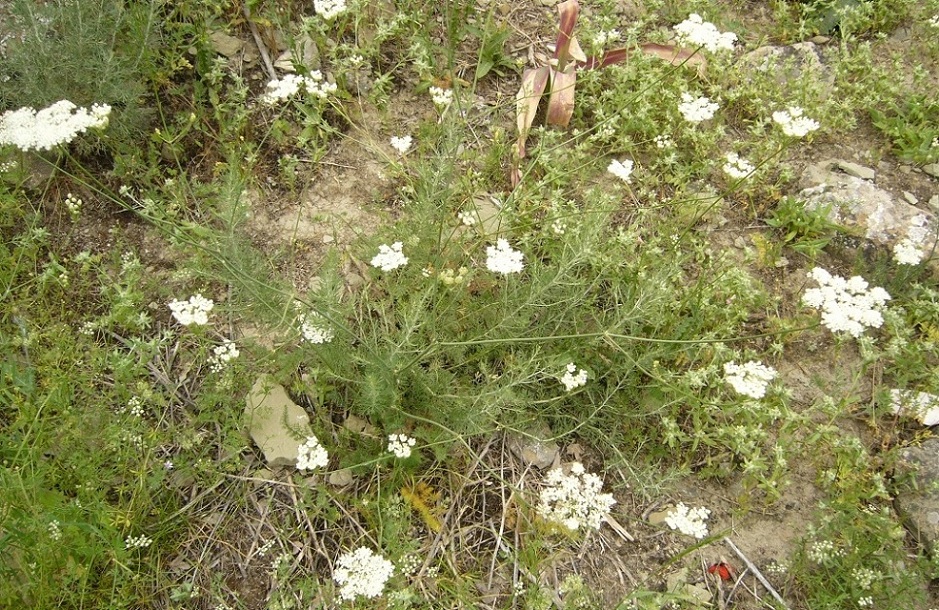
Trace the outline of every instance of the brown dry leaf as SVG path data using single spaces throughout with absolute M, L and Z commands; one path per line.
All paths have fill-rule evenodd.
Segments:
M 576 82 L 576 65 L 571 62 L 563 72 L 552 70 L 552 79 L 546 119 L 547 124 L 567 127 L 574 111 L 574 98 Z
M 538 68 L 528 69 L 524 72 L 520 89 L 518 93 L 516 106 L 517 114 L 517 125 L 519 135 L 517 145 L 517 159 L 525 158 L 525 143 L 532 124 L 537 113 L 537 108 L 547 86 L 550 69 L 547 65 Z

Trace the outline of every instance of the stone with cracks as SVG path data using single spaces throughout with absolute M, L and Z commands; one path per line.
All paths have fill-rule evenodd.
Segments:
M 896 496 L 895 505 L 899 515 L 908 529 L 929 552 L 933 552 L 939 539 L 939 439 L 935 438 L 926 441 L 919 447 L 909 447 L 902 452 L 897 474 L 910 477 L 912 485 Z
M 246 397 L 245 415 L 250 436 L 264 454 L 268 467 L 295 466 L 300 445 L 312 434 L 308 415 L 302 408 L 291 400 L 283 386 L 275 383 L 267 376 L 260 376 Z

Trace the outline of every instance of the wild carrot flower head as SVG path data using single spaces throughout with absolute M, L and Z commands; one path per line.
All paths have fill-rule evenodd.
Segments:
M 379 252 L 371 261 L 371 265 L 384 271 L 390 271 L 406 265 L 409 259 L 402 253 L 403 243 L 399 241 L 389 246 L 384 244 L 379 246 Z
M 261 96 L 261 101 L 266 104 L 271 104 L 288 99 L 295 96 L 302 90 L 315 97 L 322 99 L 335 92 L 338 88 L 335 84 L 324 81 L 321 71 L 315 70 L 305 76 L 294 74 L 287 74 L 283 78 L 270 81 L 267 85 L 265 93 Z
M 773 368 L 756 361 L 750 361 L 743 364 L 737 364 L 733 361 L 724 364 L 725 381 L 733 387 L 738 393 L 756 399 L 764 398 L 769 383 L 777 376 L 777 371 Z
M 312 470 L 318 468 L 325 468 L 328 464 L 328 454 L 326 450 L 315 436 L 308 436 L 303 444 L 299 446 L 296 466 L 298 470 Z
M 188 326 L 193 324 L 200 325 L 205 325 L 208 321 L 208 314 L 214 307 L 214 301 L 203 297 L 200 292 L 191 297 L 186 301 L 180 301 L 175 299 L 168 304 L 174 318 L 183 326 Z
M 633 161 L 628 159 L 621 161 L 613 159 L 610 163 L 607 169 L 608 171 L 626 183 L 630 182 L 630 176 L 633 170 Z
M 537 509 L 538 514 L 545 519 L 572 530 L 583 528 L 599 529 L 604 519 L 608 515 L 615 500 L 612 495 L 601 493 L 602 481 L 596 474 L 586 473 L 582 463 L 576 462 L 570 465 L 569 474 L 561 468 L 554 468 L 546 474 Z
M 408 135 L 399 137 L 394 135 L 390 139 L 391 146 L 400 154 L 406 154 L 411 147 L 413 142 L 412 136 Z
M 820 287 L 807 290 L 802 299 L 803 304 L 821 311 L 821 323 L 835 333 L 845 332 L 857 338 L 869 327 L 879 328 L 883 322 L 882 309 L 891 297 L 883 288 L 877 287 L 870 288 L 865 280 L 858 275 L 847 279 L 830 274 L 827 270 L 817 267 L 809 273 L 809 277 L 818 283 Z
M 820 126 L 818 122 L 805 116 L 802 108 L 793 106 L 785 110 L 773 112 L 772 119 L 780 126 L 784 134 L 791 137 L 801 138 L 813 131 L 817 130 Z
M 585 385 L 587 381 L 587 373 L 584 369 L 577 370 L 577 366 L 573 363 L 569 363 L 566 367 L 565 372 L 560 379 L 566 390 L 570 391 L 578 387 Z
M 394 570 L 393 564 L 367 547 L 360 547 L 354 551 L 345 553 L 340 556 L 333 574 L 333 578 L 340 587 L 339 594 L 343 600 L 353 600 L 359 596 L 373 598 L 381 596 L 385 585 L 392 575 Z
M 342 13 L 346 11 L 347 8 L 345 0 L 314 0 L 314 8 L 317 15 L 321 16 L 324 20 L 330 21 Z
M 488 246 L 486 251 L 487 255 L 486 267 L 492 272 L 507 275 L 513 273 L 520 273 L 524 267 L 522 252 L 512 249 L 507 240 L 499 238 L 495 246 Z
M 703 21 L 702 16 L 692 12 L 687 19 L 673 27 L 679 43 L 684 46 L 702 47 L 708 51 L 714 53 L 727 50 L 733 50 L 737 38 L 736 34 L 729 32 L 721 33 L 713 23 Z
M 706 522 L 710 514 L 710 510 L 704 507 L 690 508 L 683 503 L 679 503 L 675 508 L 668 513 L 665 519 L 665 523 L 671 528 L 685 534 L 700 539 L 705 538 L 708 534 Z
M 416 439 L 415 439 L 404 434 L 391 434 L 388 438 L 389 440 L 387 449 L 398 458 L 403 459 L 411 456 L 412 448 L 416 445 Z
M 682 93 L 682 101 L 678 106 L 678 110 L 686 121 L 693 123 L 699 123 L 711 119 L 719 108 L 719 105 L 710 101 L 707 97 L 699 97 L 695 98 L 687 93 Z
M 93 105 L 90 109 L 79 107 L 67 100 L 61 100 L 39 111 L 29 107 L 8 111 L 0 115 L 0 145 L 10 144 L 23 151 L 38 150 L 50 150 L 58 145 L 70 143 L 78 134 L 90 129 L 102 129 L 107 126 L 111 109 L 108 104 Z

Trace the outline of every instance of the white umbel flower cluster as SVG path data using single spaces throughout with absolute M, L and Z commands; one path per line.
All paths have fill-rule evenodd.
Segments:
M 222 370 L 230 361 L 238 357 L 240 353 L 235 343 L 226 339 L 222 344 L 213 348 L 209 361 L 211 370 L 218 372 Z
M 697 539 L 703 539 L 708 535 L 708 531 L 706 522 L 710 514 L 710 510 L 704 507 L 690 508 L 683 503 L 679 503 L 676 507 L 668 513 L 665 519 L 665 523 L 671 528 L 687 535 L 692 536 Z
M 415 439 L 404 434 L 391 434 L 388 438 L 389 441 L 386 449 L 400 459 L 404 459 L 410 457 L 412 453 L 412 449 L 416 444 L 416 439 Z
M 802 299 L 803 304 L 822 312 L 821 323 L 833 332 L 845 332 L 857 338 L 869 327 L 878 328 L 884 323 L 881 311 L 886 303 L 891 297 L 883 288 L 877 287 L 869 288 L 868 283 L 859 276 L 854 276 L 847 280 L 839 276 L 833 276 L 827 270 L 817 267 L 807 274 L 821 286 L 806 291 Z
M 186 301 L 180 301 L 175 299 L 168 304 L 174 318 L 183 326 L 188 326 L 193 324 L 200 325 L 204 325 L 208 323 L 208 314 L 214 307 L 214 301 L 203 297 L 200 292 L 192 296 Z
M 394 564 L 366 547 L 360 547 L 354 551 L 345 553 L 340 556 L 333 574 L 333 578 L 340 587 L 339 596 L 344 600 L 353 600 L 359 596 L 373 598 L 381 596 L 386 583 L 391 577 L 394 571 Z
M 108 124 L 111 107 L 106 104 L 95 104 L 90 109 L 79 107 L 67 100 L 61 100 L 48 107 L 38 111 L 31 107 L 25 107 L 3 113 L 0 117 L 0 145 L 12 145 L 24 152 L 34 150 L 50 150 L 58 145 L 69 143 L 79 134 L 89 129 L 103 129 Z
M 391 136 L 390 141 L 391 145 L 399 154 L 404 155 L 410 150 L 414 139 L 409 135 L 399 137 L 397 136 Z
M 912 219 L 906 235 L 902 240 L 895 244 L 893 248 L 894 258 L 898 264 L 907 265 L 915 265 L 920 263 L 926 257 L 926 243 L 929 236 L 928 221 L 925 215 L 919 214 Z
M 302 89 L 312 96 L 324 99 L 330 94 L 335 93 L 337 85 L 324 81 L 321 71 L 315 70 L 305 76 L 294 74 L 287 74 L 283 78 L 270 81 L 267 85 L 265 93 L 261 97 L 261 101 L 266 104 L 274 104 L 280 101 L 286 100 L 298 94 Z
M 328 463 L 328 454 L 326 450 L 315 436 L 308 436 L 303 444 L 298 449 L 298 455 L 296 464 L 297 470 L 312 470 L 318 468 L 325 468 Z
M 679 44 L 685 46 L 702 47 L 708 51 L 714 53 L 721 51 L 733 50 L 737 38 L 736 34 L 729 32 L 721 33 L 713 23 L 703 21 L 702 16 L 692 12 L 686 20 L 673 27 Z
M 738 393 L 758 400 L 765 396 L 768 385 L 778 375 L 776 370 L 757 361 L 750 361 L 739 365 L 732 361 L 724 364 L 724 380 L 734 388 Z
M 544 480 L 544 487 L 541 491 L 539 504 L 536 509 L 539 515 L 547 520 L 573 530 L 584 528 L 599 529 L 603 521 L 616 501 L 611 494 L 601 494 L 602 482 L 597 475 L 585 472 L 584 466 L 577 461 L 570 465 L 568 474 L 561 468 L 554 468 L 547 473 Z
M 805 116 L 802 108 L 793 106 L 785 110 L 773 112 L 772 119 L 780 126 L 784 134 L 791 137 L 801 138 L 813 131 L 817 130 L 820 126 L 818 122 Z
M 402 252 L 403 244 L 399 241 L 389 246 L 385 244 L 379 245 L 379 252 L 370 262 L 371 265 L 384 271 L 390 271 L 406 265 L 409 259 Z
M 730 152 L 725 157 L 725 163 L 722 170 L 729 176 L 734 179 L 742 179 L 754 172 L 755 170 L 754 166 L 745 159 L 741 157 L 735 152 Z
M 435 105 L 442 108 L 449 106 L 453 100 L 453 93 L 452 89 L 445 89 L 431 85 L 429 92 Z
M 587 381 L 587 373 L 584 369 L 577 370 L 577 366 L 573 363 L 569 363 L 566 367 L 566 371 L 560 379 L 560 381 L 568 392 L 578 387 L 585 385 Z
M 687 93 L 682 93 L 682 103 L 678 104 L 678 109 L 686 121 L 693 123 L 699 123 L 711 119 L 719 108 L 719 105 L 710 101 L 708 97 L 694 97 Z
M 325 319 L 319 314 L 315 312 L 301 313 L 298 316 L 298 322 L 301 335 L 305 341 L 314 344 L 323 344 L 332 341 L 335 335 L 334 331 L 328 326 Z
M 633 170 L 634 165 L 633 161 L 628 159 L 621 161 L 613 159 L 610 163 L 607 169 L 607 171 L 628 184 L 630 181 L 630 176 Z
M 329 21 L 346 11 L 347 8 L 345 0 L 314 0 L 314 8 L 317 14 L 327 21 Z
M 523 256 L 522 252 L 515 250 L 511 247 L 506 239 L 499 238 L 495 246 L 488 246 L 486 250 L 487 256 L 486 266 L 489 271 L 506 275 L 513 273 L 519 273 L 524 269 Z

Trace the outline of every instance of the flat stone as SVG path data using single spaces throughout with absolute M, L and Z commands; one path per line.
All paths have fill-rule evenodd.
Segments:
M 934 212 L 939 212 L 939 195 L 933 195 L 929 200 L 927 204 Z
M 912 205 L 918 204 L 919 202 L 915 195 L 908 191 L 902 191 L 902 194 L 905 200 Z
M 939 438 L 933 438 L 926 441 L 919 447 L 911 447 L 902 451 L 900 461 L 897 466 L 898 474 L 912 477 L 913 484 L 896 496 L 895 505 L 898 513 L 906 526 L 917 539 L 929 552 L 933 552 L 939 539 Z
M 269 468 L 295 465 L 300 445 L 305 441 L 305 437 L 311 435 L 310 421 L 306 411 L 290 399 L 283 386 L 275 383 L 266 375 L 262 375 L 257 380 L 246 398 L 245 415 L 250 436 L 262 451 Z
M 217 53 L 228 58 L 238 55 L 245 48 L 245 42 L 238 38 L 229 35 L 221 31 L 212 31 L 209 36 L 210 41 L 213 48 Z
M 351 470 L 344 467 L 343 469 L 337 470 L 330 473 L 327 478 L 327 482 L 331 485 L 338 487 L 345 487 L 353 483 L 353 476 Z
M 296 64 L 298 63 L 310 70 L 316 70 L 320 69 L 320 57 L 315 43 L 308 34 L 305 34 L 296 42 L 297 50 L 295 51 L 289 49 L 280 54 L 273 64 L 276 69 L 286 72 L 296 72 Z
M 933 163 L 931 164 L 927 164 L 922 167 L 922 171 L 934 177 L 939 178 L 939 163 Z
M 875 170 L 852 162 L 839 159 L 835 159 L 831 163 L 832 166 L 843 171 L 849 175 L 865 180 L 873 181 L 876 176 Z
M 802 175 L 798 197 L 805 201 L 806 209 L 827 209 L 829 220 L 860 233 L 874 244 L 892 249 L 895 244 L 906 238 L 915 218 L 925 215 L 927 226 L 933 226 L 936 221 L 933 215 L 913 206 L 867 180 L 833 170 L 838 160 L 821 162 L 807 167 Z
M 507 443 L 511 452 L 524 463 L 543 470 L 553 465 L 559 457 L 560 449 L 559 445 L 553 440 L 543 440 L 551 437 L 551 430 L 545 425 L 529 431 L 525 434 L 519 433 L 513 433 L 508 436 Z
M 818 91 L 818 99 L 823 100 L 830 95 L 835 79 L 833 71 L 828 67 L 821 51 L 814 42 L 806 41 L 787 46 L 763 46 L 743 55 L 739 63 L 742 84 L 750 84 L 753 78 L 762 78 L 754 72 L 771 74 L 779 85 L 796 84 L 807 76 L 821 85 Z

